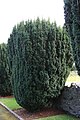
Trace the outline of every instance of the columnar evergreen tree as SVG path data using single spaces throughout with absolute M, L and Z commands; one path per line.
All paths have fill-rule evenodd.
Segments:
M 3 43 L 4 44 L 0 44 L 0 96 L 4 96 L 11 95 L 12 94 L 11 83 L 10 78 L 10 74 L 8 62 L 7 49 L 7 45 Z
M 40 21 L 39 17 L 36 21 L 32 21 L 32 20 L 24 22 L 21 23 L 13 28 L 13 31 L 8 41 L 8 45 L 9 61 L 10 66 L 12 73 L 12 83 L 13 87 L 14 95 L 17 101 L 20 105 L 28 110 L 33 111 L 40 109 L 43 107 L 47 107 L 52 99 L 59 96 L 64 86 L 66 79 L 68 76 L 73 62 L 72 53 L 71 47 L 69 43 L 70 42 L 66 33 L 65 34 L 65 30 L 58 27 L 57 27 L 56 23 L 50 23 L 50 21 L 46 21 L 44 20 Z
M 73 48 L 74 59 L 75 61 L 76 67 L 78 71 L 79 76 L 80 74 L 80 39 L 79 41 L 80 37 L 80 0 L 64 0 L 65 5 L 64 9 L 65 7 L 64 12 L 65 10 L 65 23 L 67 27 L 67 30 L 71 39 L 72 44 Z

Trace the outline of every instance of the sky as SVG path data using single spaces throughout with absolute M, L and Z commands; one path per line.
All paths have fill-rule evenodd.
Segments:
M 64 22 L 64 8 L 63 10 L 64 5 L 63 0 L 0 0 L 0 43 L 7 43 L 7 41 L 11 33 L 14 26 L 15 25 L 24 20 L 25 21 L 27 21 L 29 19 L 36 19 L 38 17 L 42 19 L 43 18 L 45 18 L 47 20 L 49 17 L 51 22 L 52 22 L 56 21 L 58 25 L 63 26 Z

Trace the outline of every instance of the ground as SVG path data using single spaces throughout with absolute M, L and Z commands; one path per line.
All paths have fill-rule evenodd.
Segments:
M 64 114 L 64 111 L 59 110 L 55 109 L 45 109 L 39 112 L 31 113 L 26 110 L 22 108 L 23 109 L 15 110 L 13 111 L 16 113 L 25 120 L 31 120 L 35 119 L 42 118 L 46 117 L 51 116 L 62 114 Z
M 74 116 L 71 116 L 66 114 L 65 115 L 63 111 L 55 109 L 45 109 L 40 112 L 32 113 L 30 113 L 26 110 L 22 108 L 18 105 L 13 97 L 13 96 L 9 96 L 5 97 L 0 97 L 0 102 L 1 102 L 11 109 L 11 110 L 15 110 L 13 111 L 23 118 L 25 119 L 23 120 L 31 120 L 41 118 L 44 118 L 45 120 L 80 120 L 80 118 L 78 119 L 79 118 L 74 118 Z M 80 85 L 80 78 L 77 74 L 76 72 L 71 72 L 71 73 L 68 78 L 66 84 L 66 85 L 70 85 L 72 83 L 78 83 L 76 84 Z M 51 118 L 47 118 L 45 119 L 45 117 L 49 117 L 47 116 L 51 116 Z M 18 109 L 16 110 L 13 109 Z M 39 119 L 41 120 L 43 119 Z M 56 115 L 58 116 L 55 116 Z

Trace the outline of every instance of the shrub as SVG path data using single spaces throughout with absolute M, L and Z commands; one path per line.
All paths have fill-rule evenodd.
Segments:
M 49 105 L 49 103 L 53 98 L 58 97 L 65 84 L 66 79 L 68 76 L 73 63 L 72 50 L 70 45 L 70 41 L 64 29 L 62 29 L 59 27 L 57 27 L 56 23 L 51 23 L 48 21 L 43 20 L 41 21 L 40 22 L 39 18 L 35 21 L 26 21 L 26 23 L 22 22 L 18 25 L 13 28 L 13 31 L 8 41 L 8 46 L 9 60 L 10 66 L 12 73 L 12 83 L 13 87 L 14 95 L 17 101 L 20 105 L 28 110 L 33 111 L 40 109 Z
M 12 94 L 11 83 L 10 78 L 10 74 L 8 62 L 7 49 L 7 45 L 3 43 L 4 44 L 0 44 L 0 96 L 4 96 L 11 95 Z
M 58 105 L 57 103 L 58 107 L 59 107 L 66 111 L 67 112 L 71 114 L 77 116 L 75 117 L 80 117 L 80 87 L 75 84 L 76 85 L 73 84 L 69 87 L 65 86 L 63 91 L 61 95 L 58 99 Z

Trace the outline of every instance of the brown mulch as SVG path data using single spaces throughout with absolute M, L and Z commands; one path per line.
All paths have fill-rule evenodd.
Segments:
M 41 111 L 33 113 L 31 113 L 26 110 L 22 108 L 18 110 L 13 111 L 15 112 L 15 113 L 19 115 L 19 116 L 25 120 L 32 120 L 40 118 L 44 118 L 45 117 L 57 115 L 61 114 L 65 114 L 63 113 L 65 112 L 57 109 L 50 109 L 52 108 L 45 109 Z
M 13 98 L 13 96 L 0 96 L 0 98 Z

